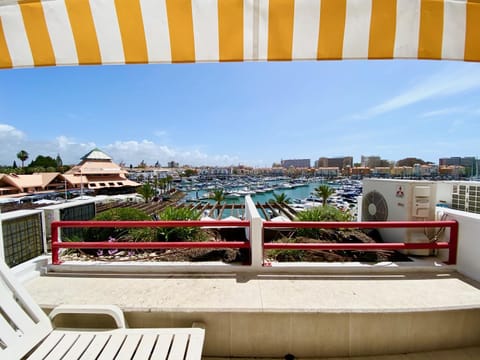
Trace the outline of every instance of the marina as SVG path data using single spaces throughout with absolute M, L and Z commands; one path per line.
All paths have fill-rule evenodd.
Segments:
M 328 204 L 345 211 L 349 211 L 354 219 L 357 215 L 357 197 L 361 195 L 362 189 L 362 181 L 349 179 L 327 180 L 323 178 L 299 179 L 292 179 L 284 177 L 263 179 L 247 177 L 240 180 L 221 180 L 217 179 L 207 182 L 196 182 L 192 185 L 180 186 L 179 189 L 187 192 L 183 201 L 198 209 L 209 211 L 209 216 L 213 213 L 212 209 L 216 202 L 213 198 L 215 190 L 222 190 L 224 194 L 224 200 L 215 206 L 220 206 L 221 212 L 227 216 L 239 216 L 239 212 L 234 210 L 241 208 L 245 195 L 250 195 L 256 204 L 266 209 L 261 212 L 265 218 L 283 215 L 289 217 L 287 213 L 294 214 L 299 211 L 322 205 L 322 200 L 314 190 L 321 185 L 327 185 L 335 191 L 328 199 Z M 283 193 L 287 201 L 281 202 L 288 207 L 281 215 L 269 208 L 271 203 L 277 203 L 276 197 Z
M 322 185 L 327 185 L 335 191 L 327 200 L 328 204 L 350 213 L 352 220 L 356 220 L 358 211 L 357 197 L 361 195 L 362 187 L 361 181 L 344 179 L 338 180 L 328 180 L 320 178 L 304 179 L 291 179 L 286 177 L 262 179 L 258 178 L 246 177 L 241 179 L 229 180 L 215 179 L 205 182 L 197 180 L 185 180 L 176 186 L 168 196 L 157 190 L 158 196 L 150 201 L 146 202 L 137 194 L 111 195 L 84 195 L 76 194 L 78 198 L 95 200 L 97 213 L 114 208 L 130 207 L 141 210 L 153 218 L 161 211 L 168 206 L 183 207 L 194 209 L 205 219 L 245 219 L 244 200 L 247 195 L 251 197 L 263 219 L 268 220 L 294 220 L 298 212 L 323 205 L 322 199 L 316 193 L 315 189 Z M 2 204 L 2 212 L 14 211 L 21 209 L 34 209 L 41 206 L 59 204 L 66 202 L 64 198 L 43 193 L 41 197 L 27 201 L 19 201 Z M 219 190 L 223 192 L 224 198 L 219 202 L 214 199 L 213 192 Z M 44 198 L 50 199 L 47 204 Z M 283 197 L 284 201 L 277 201 L 282 200 L 279 196 Z M 67 201 L 75 201 L 74 198 Z

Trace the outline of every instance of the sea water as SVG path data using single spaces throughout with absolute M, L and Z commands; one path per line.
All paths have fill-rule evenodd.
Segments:
M 255 204 L 258 202 L 262 204 L 267 203 L 269 200 L 274 199 L 274 194 L 279 195 L 283 192 L 290 200 L 290 202 L 294 202 L 296 200 L 302 200 L 315 194 L 315 188 L 324 183 L 317 182 L 313 182 L 292 188 L 288 189 L 289 188 L 275 189 L 274 191 L 270 191 L 262 193 L 257 193 L 250 195 Z M 209 191 L 198 190 L 200 191 L 193 191 L 188 193 L 186 197 L 192 199 L 197 199 L 197 197 L 199 201 L 207 201 L 210 203 L 214 204 L 215 200 L 202 198 Z M 231 204 L 244 204 L 244 197 L 242 196 L 237 198 L 229 198 L 225 199 L 222 203 Z M 331 186 L 335 188 L 334 184 L 329 186 Z

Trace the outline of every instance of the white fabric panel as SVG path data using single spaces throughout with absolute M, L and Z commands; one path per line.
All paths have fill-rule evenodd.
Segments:
M 397 0 L 397 8 L 396 31 L 394 54 L 394 58 L 418 58 L 419 29 L 420 25 L 420 0 Z
M 30 46 L 25 29 L 20 8 L 17 4 L 15 4 L 0 7 L 3 31 L 4 31 L 5 38 L 9 51 L 13 67 L 30 67 L 34 65 L 33 57 L 32 56 Z
M 78 65 L 78 57 L 73 34 L 69 20 L 67 10 L 64 1 L 51 2 L 45 1 L 42 4 L 49 34 L 52 46 L 57 64 L 67 65 Z
M 192 0 L 192 13 L 194 34 L 195 52 L 195 57 L 197 62 L 208 61 L 219 61 L 219 45 L 218 22 L 218 7 L 217 0 Z
M 320 0 L 313 1 L 311 0 L 295 0 L 294 19 L 293 45 L 292 54 L 292 59 L 316 59 L 317 55 L 318 40 L 320 19 Z
M 258 58 L 255 60 L 267 60 L 268 56 L 268 20 L 269 0 L 258 0 L 259 6 L 259 13 L 260 15 L 258 27 Z
M 255 53 L 254 49 L 256 45 L 256 41 L 254 41 L 255 35 L 255 13 L 254 6 L 255 0 L 244 0 L 244 18 L 243 22 L 244 28 L 244 59 L 248 61 L 249 60 L 253 60 L 253 54 Z
M 464 58 L 465 47 L 466 17 L 466 4 L 465 0 L 459 0 L 455 2 L 446 2 L 444 9 L 444 22 L 443 35 L 442 58 L 447 59 L 460 59 Z
M 345 29 L 343 49 L 343 59 L 368 58 L 370 28 L 371 10 L 372 7 L 371 0 L 347 0 L 346 13 Z
M 171 62 L 171 50 L 166 5 L 165 1 L 151 0 L 140 0 L 140 5 L 142 10 L 142 14 L 149 62 Z
M 125 59 L 123 50 L 123 46 L 115 7 L 114 0 L 106 0 L 96 1 L 91 0 L 90 3 L 92 14 L 95 26 L 102 60 L 102 63 L 107 63 L 111 64 L 116 63 L 125 63 Z

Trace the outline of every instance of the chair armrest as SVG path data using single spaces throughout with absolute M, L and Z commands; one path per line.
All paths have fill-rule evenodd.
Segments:
M 122 311 L 118 306 L 112 305 L 59 305 L 52 310 L 49 315 L 50 319 L 53 320 L 57 315 L 62 314 L 100 314 L 107 315 L 111 316 L 114 320 L 118 328 L 127 328 L 126 320 Z

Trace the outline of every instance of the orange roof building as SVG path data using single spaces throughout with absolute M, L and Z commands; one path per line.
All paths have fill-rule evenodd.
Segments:
M 112 161 L 111 157 L 99 149 L 95 148 L 84 156 L 79 164 L 73 167 L 63 175 L 64 179 L 75 188 L 82 188 L 92 190 L 98 193 L 106 194 L 113 193 L 124 193 L 130 191 L 141 185 L 138 183 L 130 180 L 125 176 L 128 172 Z
M 56 182 L 54 180 L 61 174 L 57 172 L 52 173 L 36 173 L 28 175 L 18 174 L 0 174 L 0 195 L 6 195 L 38 192 L 45 191 L 52 189 L 51 185 Z
M 47 191 L 58 190 L 70 190 L 74 189 L 83 190 L 92 190 L 96 193 L 103 194 L 116 194 L 133 192 L 140 184 L 130 180 L 126 177 L 127 171 L 123 169 L 118 165 L 114 163 L 110 157 L 99 149 L 94 149 L 83 157 L 81 162 L 64 174 L 57 172 L 36 173 L 27 175 L 19 174 L 0 174 L 0 196 L 23 195 Z

